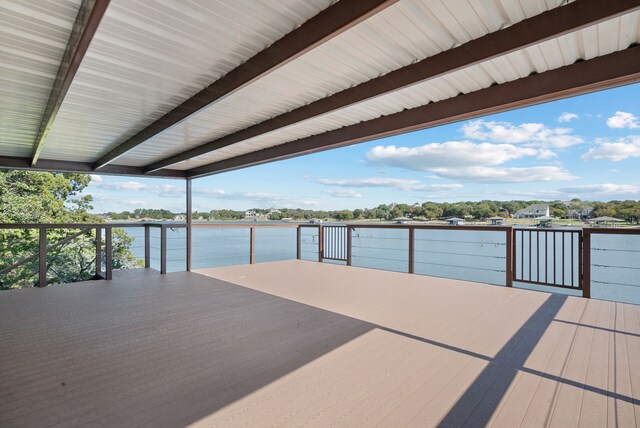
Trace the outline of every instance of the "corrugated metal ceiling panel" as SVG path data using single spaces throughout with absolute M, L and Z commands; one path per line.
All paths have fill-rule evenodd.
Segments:
M 0 2 L 0 155 L 27 157 L 31 155 L 34 143 L 48 99 L 79 9 L 80 0 L 23 1 L 15 0 Z
M 118 163 L 133 165 L 144 165 L 247 127 L 420 60 L 543 12 L 561 4 L 563 0 L 487 0 L 477 1 L 403 0 L 249 86 L 201 111 L 174 127 L 154 137 L 119 159 Z
M 460 93 L 467 93 L 488 87 L 495 82 L 502 83 L 525 77 L 534 71 L 540 73 L 574 63 L 578 59 L 605 55 L 625 48 L 634 43 L 640 43 L 640 12 L 635 12 L 573 33 L 460 70 L 445 76 L 434 79 L 385 95 L 254 138 L 173 166 L 177 169 L 187 169 L 291 141 L 401 111 L 406 108 L 410 108 L 453 97 Z
M 227 0 L 214 3 L 207 1 L 182 1 L 160 0 L 150 1 L 112 0 L 62 106 L 42 152 L 42 158 L 63 159 L 91 162 L 144 127 L 300 25 L 331 4 L 335 0 L 320 0 L 312 2 L 301 0 Z

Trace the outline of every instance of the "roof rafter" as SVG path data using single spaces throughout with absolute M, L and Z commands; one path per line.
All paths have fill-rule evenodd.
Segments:
M 24 157 L 0 156 L 0 169 L 20 169 L 38 171 L 63 172 L 88 173 L 93 172 L 93 167 L 91 163 L 58 160 L 46 159 L 40 159 L 36 165 L 32 165 L 31 158 Z M 143 175 L 142 168 L 133 166 L 117 165 L 109 165 L 101 170 L 100 174 L 120 175 L 129 176 L 139 176 Z M 185 172 L 180 170 L 164 169 L 145 176 L 161 177 L 164 178 L 185 178 Z
M 186 171 L 187 177 L 194 178 L 223 172 L 354 144 L 380 138 L 528 106 L 628 84 L 640 81 L 640 46 L 633 46 L 624 50 L 549 71 L 444 100 L 342 128 L 191 169 Z
M 624 0 L 612 2 L 604 2 L 600 0 L 578 0 L 566 6 L 553 9 L 472 41 L 356 86 L 241 130 L 150 164 L 144 168 L 144 172 L 151 172 L 287 126 L 394 91 L 430 79 L 539 43 L 640 8 L 640 3 L 636 0 Z
M 220 100 L 293 60 L 397 2 L 399 0 L 341 0 L 318 14 L 236 68 L 134 135 L 95 162 L 94 167 L 97 171 L 152 137 L 176 124 L 205 107 Z
M 45 141 L 70 86 L 109 4 L 110 0 L 83 0 L 81 4 L 69 39 L 49 97 L 34 144 L 31 162 L 32 166 L 37 163 Z

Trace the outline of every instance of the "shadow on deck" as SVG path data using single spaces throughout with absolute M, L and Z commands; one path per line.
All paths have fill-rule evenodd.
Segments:
M 640 364 L 627 357 L 640 351 L 639 309 L 635 306 L 404 274 L 298 261 L 289 261 L 161 275 L 151 271 L 118 272 L 114 280 L 0 293 L 0 334 L 4 346 L 0 358 L 0 382 L 5 398 L 0 405 L 0 426 L 97 425 L 201 426 L 224 425 L 388 425 L 557 425 L 593 423 L 601 426 L 637 422 Z

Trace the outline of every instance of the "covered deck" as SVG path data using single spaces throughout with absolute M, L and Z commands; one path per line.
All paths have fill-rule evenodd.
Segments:
M 3 399 L 0 405 L 0 426 L 302 426 L 432 426 L 515 426 L 640 425 L 640 361 L 632 357 L 640 354 L 640 306 L 430 277 L 294 260 L 160 275 L 149 269 L 114 272 L 113 281 L 98 281 L 4 292 L 0 304 L 0 365 Z

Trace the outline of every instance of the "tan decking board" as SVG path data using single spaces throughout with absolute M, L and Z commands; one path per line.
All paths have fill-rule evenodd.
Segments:
M 0 392 L 0 426 L 299 426 L 429 426 L 439 424 L 453 426 L 567 426 L 638 425 L 640 421 L 640 327 L 638 306 L 420 276 L 299 261 L 287 261 L 163 275 L 143 270 L 117 272 L 113 280 L 0 293 Z

